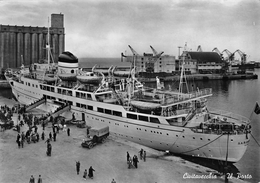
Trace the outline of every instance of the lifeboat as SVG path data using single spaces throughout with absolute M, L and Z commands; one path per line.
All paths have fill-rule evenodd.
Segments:
M 160 108 L 161 104 L 148 102 L 138 101 L 134 101 L 134 100 L 130 102 L 132 106 L 133 106 L 139 109 L 144 110 L 152 110 Z
M 115 104 L 117 101 L 117 99 L 113 98 L 109 99 L 104 99 L 103 102 L 106 103 Z
M 86 73 L 83 75 L 79 75 L 78 74 L 77 79 L 80 83 L 87 84 L 99 84 L 102 79 L 103 78 L 96 75 L 92 72 L 88 72 L 90 73 Z
M 67 73 L 62 73 L 58 74 L 58 76 L 61 80 L 68 81 L 76 81 L 77 80 L 76 75 L 77 74 Z
M 48 73 L 45 77 L 44 75 L 44 81 L 48 82 L 46 83 L 51 83 L 55 82 L 57 78 L 56 78 L 52 75 L 48 75 Z
M 131 74 L 130 73 L 129 71 L 117 70 L 119 71 L 114 71 L 114 75 L 116 76 L 123 77 L 127 77 Z

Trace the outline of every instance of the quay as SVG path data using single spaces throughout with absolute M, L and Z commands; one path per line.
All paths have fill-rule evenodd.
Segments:
M 91 182 L 99 183 L 110 182 L 114 179 L 118 183 L 147 182 L 151 183 L 178 182 L 224 182 L 224 178 L 217 171 L 190 162 L 175 156 L 168 156 L 163 152 L 154 150 L 117 137 L 111 134 L 105 143 L 98 145 L 91 149 L 82 148 L 81 143 L 86 135 L 86 128 L 78 128 L 72 125 L 67 125 L 71 130 L 71 136 L 67 135 L 66 131 L 60 131 L 57 135 L 57 142 L 51 141 L 52 147 L 52 156 L 46 156 L 46 144 L 44 140 L 34 143 L 29 144 L 25 143 L 23 148 L 18 148 L 16 141 L 17 132 L 13 130 L 0 131 L 0 158 L 1 162 L 0 171 L 0 182 L 13 183 L 28 182 L 32 174 L 36 180 L 40 174 L 44 182 L 62 182 L 66 183 L 83 182 L 87 182 L 83 178 L 83 172 L 91 166 L 95 169 L 94 176 Z M 129 152 L 130 156 L 137 155 L 141 148 L 147 152 L 146 162 L 139 159 L 138 169 L 129 169 L 126 160 L 126 153 Z M 1 106 L 12 103 L 11 107 L 16 103 L 12 100 L 6 99 L 0 101 Z M 41 110 L 34 109 L 30 112 L 34 115 L 41 115 Z M 76 169 L 76 161 L 80 161 L 80 172 L 77 176 Z M 45 129 L 45 135 L 52 131 L 50 123 Z M 234 178 L 228 182 L 244 182 L 244 181 Z M 29 129 L 26 125 L 21 128 L 21 132 Z M 42 129 L 39 124 L 38 131 L 41 135 Z M 195 175 L 207 178 L 194 178 Z
M 250 79 L 258 79 L 258 75 L 256 74 L 238 74 L 230 75 L 212 74 L 194 74 L 190 75 L 186 75 L 186 79 L 190 81 L 200 81 L 217 80 L 233 80 Z M 181 76 L 175 75 L 173 76 L 159 77 L 164 81 L 179 81 Z M 153 78 L 139 77 L 139 81 L 144 82 L 156 82 L 156 78 L 154 76 Z

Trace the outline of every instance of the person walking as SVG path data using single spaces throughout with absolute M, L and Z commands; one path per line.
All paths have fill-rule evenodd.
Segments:
M 53 127 L 53 133 L 55 133 L 55 126 L 53 125 L 52 129 Z
M 112 183 L 116 183 L 116 182 L 113 178 L 111 182 Z
M 67 135 L 70 136 L 70 128 L 68 127 L 67 131 Z
M 39 176 L 38 181 L 38 183 L 42 183 L 42 179 L 40 174 Z
M 50 132 L 49 134 L 49 138 L 52 142 L 52 133 Z
M 135 168 L 138 168 L 138 164 L 139 160 L 138 162 L 138 157 L 135 155 L 134 154 L 133 161 Z
M 36 141 L 39 142 L 40 136 L 39 138 L 39 133 L 37 131 L 36 136 Z
M 83 177 L 85 181 L 87 177 L 87 171 L 86 168 L 83 174 Z
M 45 134 L 43 130 L 41 137 L 43 141 L 45 138 Z
M 76 161 L 76 169 L 78 175 L 80 171 L 80 161 Z
M 140 160 L 142 160 L 143 156 L 143 150 L 142 148 L 139 152 L 140 156 Z
M 127 153 L 127 162 L 129 162 L 130 156 L 128 152 Z
M 47 145 L 47 155 L 50 156 L 51 156 L 52 146 L 49 142 Z
M 57 133 L 59 133 L 59 126 L 58 124 L 56 131 L 57 129 Z
M 21 137 L 23 141 L 25 140 L 25 136 L 24 132 L 22 132 Z
M 144 163 L 146 160 L 146 151 L 144 151 L 143 156 Z
M 29 183 L 35 183 L 35 180 L 32 174 L 29 181 Z
M 93 179 L 93 171 L 95 171 L 92 167 L 91 165 L 89 169 L 89 175 L 88 173 L 89 178 Z
M 55 133 L 54 131 L 53 136 L 54 141 L 56 141 L 56 131 Z
M 21 137 L 21 146 L 23 149 L 24 143 L 24 141 Z
M 17 142 L 18 144 L 18 148 L 20 148 L 21 142 L 21 138 L 19 138 Z
M 18 141 L 19 141 L 21 137 L 19 133 L 18 133 L 16 142 L 18 143 Z

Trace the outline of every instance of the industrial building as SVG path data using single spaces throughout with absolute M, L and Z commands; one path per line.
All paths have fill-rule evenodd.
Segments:
M 175 56 L 165 55 L 161 55 L 164 53 L 162 52 L 158 53 L 152 46 L 150 46 L 153 52 L 154 53 L 143 53 L 143 55 L 140 55 L 129 45 L 130 48 L 133 54 L 134 55 L 128 56 L 127 56 L 122 53 L 122 57 L 123 61 L 127 62 L 131 62 L 135 64 L 137 74 L 138 73 L 142 72 L 153 73 L 161 73 L 159 72 L 171 73 L 175 71 Z
M 184 51 L 181 56 L 180 58 L 183 58 L 184 56 L 184 67 L 185 71 L 192 73 L 190 74 L 197 73 L 220 73 L 223 68 L 224 64 L 224 62 L 221 58 L 219 54 L 215 52 L 198 52 Z M 181 64 L 182 64 L 182 62 L 178 62 Z
M 48 28 L 46 27 L 16 26 L 18 25 L 4 25 L 0 24 L 0 69 L 5 68 L 14 68 L 22 66 L 20 64 L 28 65 L 38 61 L 47 59 L 47 53 L 46 46 L 48 43 Z M 53 60 L 57 60 L 59 55 L 65 50 L 65 39 L 64 18 L 63 14 L 51 14 L 51 25 L 49 29 L 50 37 L 49 37 L 52 56 Z

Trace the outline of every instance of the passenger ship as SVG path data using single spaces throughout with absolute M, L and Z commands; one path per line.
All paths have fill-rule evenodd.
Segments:
M 250 122 L 247 118 L 229 112 L 217 111 L 209 111 L 206 105 L 207 98 L 212 95 L 211 89 L 204 89 L 189 93 L 166 91 L 160 89 L 146 88 L 135 78 L 134 69 L 133 69 L 129 78 L 123 79 L 115 80 L 112 73 L 105 77 L 103 73 L 96 73 L 94 69 L 89 73 L 85 73 L 79 67 L 78 60 L 76 56 L 69 52 L 63 52 L 59 57 L 58 64 L 54 65 L 49 63 L 42 64 L 36 63 L 29 67 L 21 67 L 21 70 L 15 72 L 10 69 L 6 71 L 5 76 L 10 84 L 13 93 L 17 100 L 22 104 L 29 105 L 38 101 L 44 98 L 46 102 L 37 107 L 51 113 L 65 106 L 70 106 L 70 111 L 64 112 L 62 115 L 70 118 L 74 114 L 77 120 L 83 120 L 90 125 L 102 124 L 108 126 L 111 133 L 122 138 L 162 151 L 168 151 L 173 153 L 231 162 L 236 162 L 240 160 L 246 151 L 249 142 Z

